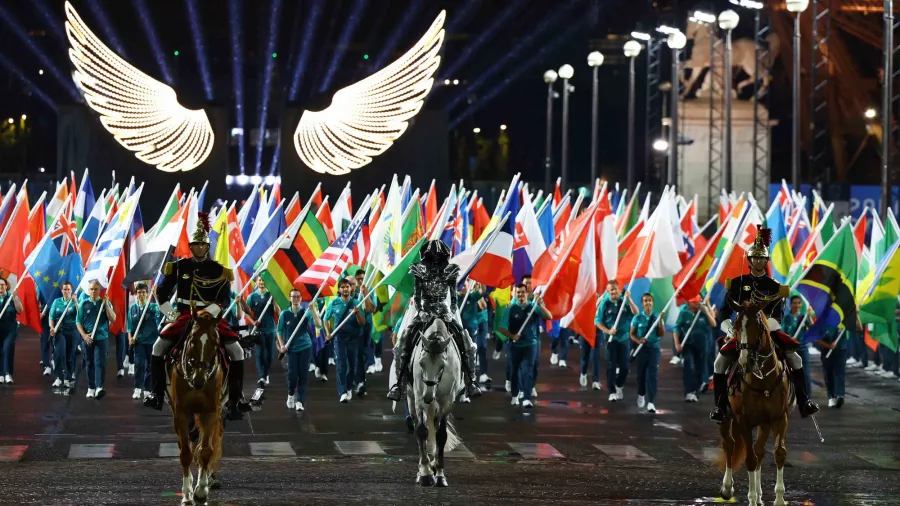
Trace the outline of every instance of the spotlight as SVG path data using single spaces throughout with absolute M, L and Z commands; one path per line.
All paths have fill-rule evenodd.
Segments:
M 225 177 L 226 185 L 232 185 L 234 182 L 234 176 L 229 174 Z
M 451 84 L 451 80 L 449 79 L 445 79 L 444 82 L 445 85 L 449 85 Z
M 272 55 L 273 60 L 275 58 L 277 58 L 277 53 L 273 52 Z
M 473 133 L 478 134 L 482 131 L 481 130 L 479 127 L 475 127 L 473 130 Z M 12 122 L 12 120 L 9 121 Z
M 275 176 L 271 175 L 267 175 L 264 179 L 266 185 L 271 186 L 272 186 L 276 183 L 276 179 Z
M 503 131 L 507 130 L 507 125 L 503 124 L 501 125 L 500 126 L 500 130 Z
M 27 115 L 23 114 L 21 117 L 21 118 L 23 121 L 27 119 Z
M 647 33 L 637 31 L 633 31 L 632 33 L 631 31 L 631 37 L 638 40 L 648 41 L 651 39 L 651 35 Z
M 254 175 L 250 177 L 250 182 L 255 185 L 259 185 L 262 181 L 262 177 L 258 174 L 254 174 Z
M 174 56 L 179 56 L 180 52 L 177 50 L 174 51 Z
M 38 70 L 39 75 L 43 75 L 44 73 L 43 69 L 39 69 L 39 72 Z
M 864 114 L 866 118 L 871 119 L 875 118 L 877 114 L 875 109 L 871 108 L 870 108 L 866 110 Z
M 8 123 L 10 124 L 14 124 L 14 119 L 12 118 L 8 118 Z
M 459 80 L 458 79 L 454 79 L 453 81 L 453 85 L 457 85 L 459 84 Z
M 669 147 L 669 142 L 664 139 L 657 139 L 653 144 L 653 149 L 659 152 L 663 152 L 667 151 Z
M 244 186 L 248 184 L 249 180 L 249 177 L 245 174 L 242 173 L 236 177 L 236 181 L 238 185 Z
M 45 168 L 44 167 L 40 167 L 39 170 L 39 172 L 43 173 L 45 172 Z
M 364 60 L 368 60 L 369 58 L 369 54 L 364 54 L 363 57 Z

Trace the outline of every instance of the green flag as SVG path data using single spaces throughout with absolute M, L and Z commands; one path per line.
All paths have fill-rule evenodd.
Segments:
M 887 251 L 884 259 L 875 274 L 876 281 L 870 292 L 863 297 L 860 306 L 859 318 L 863 324 L 870 324 L 870 337 L 894 351 L 898 351 L 898 333 L 895 312 L 900 294 L 900 255 L 898 255 L 898 247 L 900 241 L 896 241 L 891 249 Z

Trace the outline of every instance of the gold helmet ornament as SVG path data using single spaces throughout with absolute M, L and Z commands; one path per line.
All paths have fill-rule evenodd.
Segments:
M 771 229 L 758 225 L 757 224 L 758 233 L 753 243 L 747 252 L 747 258 L 761 258 L 770 259 L 768 246 L 769 247 L 771 240 Z
M 196 244 L 200 243 L 209 245 L 209 230 L 210 232 L 209 214 L 201 212 L 198 215 L 197 227 L 192 236 L 190 244 Z

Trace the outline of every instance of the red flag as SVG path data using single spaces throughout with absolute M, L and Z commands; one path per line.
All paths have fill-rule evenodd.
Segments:
M 560 212 L 554 223 L 554 234 L 558 237 L 567 225 L 571 216 L 572 210 L 571 205 L 567 204 Z
M 316 217 L 322 225 L 328 239 L 329 243 L 333 243 L 336 240 L 329 202 L 325 201 L 319 208 Z
M 700 295 L 705 280 L 715 261 L 715 255 L 717 247 L 726 227 L 723 224 L 708 242 L 704 250 L 696 254 L 682 269 L 677 275 L 673 277 L 673 285 L 677 287 L 685 283 L 678 295 L 678 300 L 688 300 Z
M 0 269 L 9 274 L 8 279 L 12 287 L 17 284 L 17 280 L 23 277 L 25 273 L 25 267 L 24 262 L 26 257 L 25 250 L 30 237 L 28 216 L 29 212 L 27 197 L 23 196 L 16 204 L 12 215 L 9 220 L 6 232 L 0 247 Z
M 865 237 L 867 225 L 867 214 L 863 213 L 853 229 L 853 235 L 855 239 L 855 244 L 858 257 L 861 257 L 865 242 Z
M 596 205 L 573 220 L 569 224 L 540 257 L 535 264 L 532 275 L 532 282 L 534 286 L 545 286 L 544 295 L 544 303 L 556 320 L 570 312 L 572 308 L 572 300 L 577 283 L 586 234 L 583 233 L 586 226 L 591 223 L 596 209 Z
M 473 233 L 472 238 L 477 241 L 477 239 L 481 237 L 489 222 L 490 218 L 484 206 L 481 198 L 479 198 L 473 208 L 473 213 L 472 227 Z
M 114 271 L 107 293 L 117 319 L 109 324 L 109 335 L 113 336 L 125 330 L 126 315 L 127 293 L 123 287 L 124 279 L 126 272 L 124 253 L 119 256 L 119 262 Z
M 23 305 L 23 312 L 16 317 L 19 323 L 28 327 L 39 333 L 42 332 L 41 313 L 38 301 L 36 286 L 34 280 L 27 273 L 18 285 L 17 294 Z
M 46 225 L 44 207 L 43 205 L 37 205 L 29 214 L 29 233 L 24 246 L 24 253 L 26 257 L 31 254 L 34 249 L 44 236 L 46 231 Z
M 299 215 L 302 210 L 301 202 L 299 196 L 297 199 L 293 200 L 285 211 L 286 224 L 289 226 Z
M 554 209 L 558 207 L 562 201 L 562 194 L 560 184 L 562 179 L 557 179 L 554 191 L 552 204 Z
M 424 209 L 426 229 L 431 229 L 438 215 L 437 197 L 434 183 L 433 181 L 426 196 Z
M 561 324 L 574 331 L 578 335 L 582 335 L 593 347 L 595 342 L 594 322 L 596 314 L 597 286 L 598 272 L 603 270 L 597 263 L 595 228 L 593 219 L 581 234 L 583 241 L 579 267 L 572 295 L 572 311 L 561 319 Z M 607 216 L 612 216 L 608 211 L 608 199 L 600 198 L 600 202 L 607 202 Z

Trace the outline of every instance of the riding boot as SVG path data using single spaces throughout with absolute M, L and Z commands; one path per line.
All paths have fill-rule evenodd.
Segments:
M 412 352 L 412 344 L 414 340 L 410 336 L 411 333 L 408 327 L 398 339 L 394 347 L 394 365 L 396 376 L 396 383 L 390 387 L 389 392 L 386 397 L 390 400 L 397 401 L 401 399 L 410 357 Z
M 239 420 L 243 419 L 243 413 L 251 411 L 251 406 L 243 399 L 244 361 L 231 361 L 228 374 L 228 420 Z
M 818 412 L 819 408 L 817 404 L 810 399 L 806 389 L 805 376 L 802 368 L 791 371 L 791 377 L 795 390 L 797 405 L 802 418 L 805 418 Z
M 476 377 L 475 358 L 476 349 L 474 347 L 466 349 L 466 359 L 462 361 L 464 367 L 463 376 L 466 380 L 466 395 L 470 397 L 482 396 L 482 392 L 477 383 Z M 463 339 L 467 339 L 466 335 Z
M 713 378 L 715 408 L 710 415 L 710 419 L 721 425 L 726 422 L 727 416 L 728 403 L 727 386 L 727 375 L 715 373 Z
M 152 409 L 161 410 L 163 405 L 166 385 L 165 357 L 152 355 L 150 363 L 151 381 L 153 391 L 143 401 L 143 405 Z

